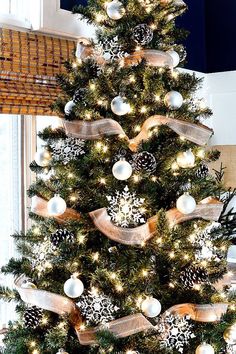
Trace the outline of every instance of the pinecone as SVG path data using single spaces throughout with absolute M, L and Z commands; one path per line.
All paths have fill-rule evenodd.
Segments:
M 182 271 L 180 275 L 180 280 L 184 287 L 187 288 L 191 288 L 195 285 L 207 282 L 208 278 L 207 274 L 205 270 L 199 267 L 197 267 L 189 266 Z
M 209 174 L 209 168 L 206 163 L 201 163 L 201 164 L 197 171 L 196 172 L 196 177 L 201 178 L 206 178 Z
M 50 240 L 53 245 L 55 248 L 59 247 L 61 243 L 67 241 L 65 242 L 71 243 L 73 242 L 75 238 L 74 234 L 66 229 L 59 229 L 55 231 L 57 232 L 52 233 L 50 237 Z
M 73 98 L 74 103 L 82 102 L 85 106 L 86 104 L 86 102 L 84 102 L 84 98 L 87 91 L 85 88 L 78 88 L 75 92 Z
M 153 154 L 149 153 L 150 152 L 143 151 L 143 152 L 136 154 L 133 161 L 135 170 L 138 171 L 143 171 L 147 173 L 154 173 L 156 169 L 157 163 L 156 165 L 156 160 Z
M 42 309 L 35 306 L 31 306 L 25 310 L 24 317 L 24 322 L 26 327 L 29 328 L 34 328 L 38 327 L 42 318 L 43 314 L 43 313 Z
M 151 28 L 146 24 L 139 24 L 141 25 L 137 25 L 133 30 L 133 36 L 134 41 L 141 45 L 143 45 L 147 44 L 151 42 L 153 38 L 153 32 Z

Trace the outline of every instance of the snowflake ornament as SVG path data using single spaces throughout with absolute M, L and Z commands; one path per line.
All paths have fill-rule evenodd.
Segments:
M 103 57 L 104 60 L 112 62 L 116 60 L 123 59 L 123 58 L 128 56 L 129 54 L 123 51 L 122 48 L 121 44 L 119 42 L 118 36 L 116 36 L 112 38 L 106 38 L 102 41 L 99 41 L 95 46 L 95 55 Z
M 77 159 L 77 158 L 85 153 L 84 149 L 83 149 L 85 145 L 85 141 L 80 139 L 69 137 L 65 139 L 60 139 L 56 142 L 51 145 L 52 151 L 52 156 L 55 161 L 62 161 L 65 165 L 71 161 Z
M 184 347 L 189 344 L 190 339 L 194 338 L 196 336 L 192 332 L 193 325 L 189 321 L 191 316 L 186 316 L 182 317 L 177 314 L 174 315 L 168 312 L 167 311 L 166 315 L 162 317 L 157 325 L 157 329 L 159 330 L 161 338 L 161 347 L 179 351 L 180 353 L 184 353 Z
M 49 238 L 45 237 L 43 241 L 43 242 L 35 244 L 33 247 L 32 252 L 32 266 L 40 273 L 42 273 L 45 269 L 46 268 L 51 266 L 49 260 L 51 255 L 55 254 L 55 249 L 54 251 L 53 246 Z
M 145 200 L 144 198 L 137 198 L 136 193 L 134 192 L 130 192 L 127 185 L 122 192 L 116 191 L 114 196 L 106 196 L 109 203 L 109 207 L 107 209 L 109 215 L 112 221 L 117 225 L 123 227 L 135 226 L 145 223 L 145 218 L 144 220 L 143 214 L 144 210 L 143 210 L 142 206 Z
M 83 316 L 85 316 L 88 323 L 89 324 L 105 324 L 109 321 L 113 320 L 114 318 L 114 313 L 118 311 L 120 309 L 116 306 L 114 306 L 110 298 L 102 294 L 97 293 L 89 291 L 87 295 L 85 295 L 81 296 L 79 301 L 77 302 L 77 306 L 78 306 Z

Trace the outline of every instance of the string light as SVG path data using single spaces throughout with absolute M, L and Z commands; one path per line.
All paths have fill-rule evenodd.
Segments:
M 123 290 L 123 288 L 121 284 L 117 284 L 116 286 L 116 290 L 119 292 L 122 292 Z
M 100 150 L 102 147 L 102 143 L 101 142 L 97 142 L 96 145 L 95 145 L 98 150 Z
M 175 287 L 174 283 L 170 282 L 169 285 L 170 288 L 175 288 Z
M 196 156 L 202 159 L 205 157 L 205 150 L 201 148 L 200 150 L 199 148 L 196 154 Z
M 156 243 L 158 244 L 162 244 L 162 237 L 158 237 L 160 238 L 157 238 Z
M 103 105 L 104 101 L 100 99 L 100 100 L 97 101 L 98 106 L 99 105 Z
M 134 175 L 133 178 L 134 182 L 136 183 L 140 181 L 140 177 L 138 175 Z
M 91 114 L 90 113 L 86 113 L 85 116 L 87 119 L 91 119 Z
M 136 80 L 133 74 L 132 77 L 131 75 L 129 79 L 130 83 L 132 83 L 136 82 Z
M 193 286 L 194 290 L 199 291 L 200 291 L 201 287 L 201 285 L 200 284 L 196 284 Z
M 175 171 L 179 170 L 179 166 L 177 162 L 173 162 L 171 166 L 171 168 L 174 172 Z
M 134 131 L 138 133 L 139 131 L 140 133 L 141 129 L 140 125 L 138 125 L 134 127 Z
M 101 22 L 104 20 L 104 16 L 102 14 L 98 13 L 97 13 L 95 17 L 96 22 L 100 23 Z
M 40 228 L 38 227 L 34 227 L 33 232 L 34 235 L 40 235 Z
M 150 27 L 153 31 L 154 30 L 157 28 L 156 23 L 155 25 L 154 23 L 150 25 Z
M 151 177 L 151 180 L 154 182 L 158 181 L 157 180 L 157 178 L 158 177 L 155 176 Z
M 91 292 L 94 296 L 98 296 L 99 292 L 99 289 L 95 287 L 93 287 L 91 288 Z
M 85 324 L 81 324 L 80 327 L 80 331 L 84 331 L 86 328 Z
M 42 320 L 42 324 L 47 324 L 48 322 L 48 320 L 45 316 Z
M 69 173 L 68 175 L 68 179 L 69 177 L 70 179 L 74 177 L 73 173 Z
M 92 91 L 94 91 L 96 89 L 96 85 L 93 83 L 92 82 L 89 86 Z
M 78 235 L 77 239 L 79 244 L 84 244 L 86 237 L 87 236 L 82 235 Z
M 33 340 L 30 344 L 31 347 L 35 347 L 36 346 L 36 342 L 34 341 Z
M 136 46 L 135 51 L 139 51 L 143 48 L 141 46 Z
M 175 253 L 173 251 L 169 253 L 169 256 L 172 260 L 175 256 Z
M 144 105 L 142 108 L 141 106 L 140 112 L 142 113 L 146 113 L 147 111 L 147 109 Z
M 95 253 L 93 253 L 92 257 L 93 261 L 98 261 L 99 259 L 99 253 L 97 252 Z
M 40 352 L 36 349 L 34 350 L 33 350 L 32 354 L 39 354 Z
M 106 179 L 105 178 L 101 178 L 100 181 L 101 184 L 105 185 L 106 183 Z
M 160 100 L 160 96 L 159 95 L 155 95 L 155 101 L 159 102 Z
M 149 272 L 145 269 L 142 270 L 142 275 L 143 277 L 147 277 L 149 273 L 147 273 Z
M 106 145 L 104 145 L 102 149 L 105 154 L 108 150 L 108 146 Z
M 175 70 L 176 71 L 172 71 L 172 76 L 174 79 L 178 79 L 179 75 L 179 72 Z
M 187 255 L 184 255 L 184 259 L 187 260 L 189 259 L 189 255 L 185 254 Z
M 73 68 L 77 68 L 78 64 L 77 62 L 73 62 L 72 65 Z

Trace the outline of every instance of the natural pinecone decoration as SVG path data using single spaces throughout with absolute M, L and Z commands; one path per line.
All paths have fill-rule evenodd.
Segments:
M 141 45 L 145 45 L 151 42 L 153 38 L 153 32 L 151 28 L 146 24 L 142 24 L 138 25 L 133 29 L 133 33 L 132 37 L 134 40 L 136 42 Z
M 148 152 L 144 151 L 143 152 L 136 154 L 133 161 L 134 167 L 136 171 L 142 171 L 150 174 L 155 172 L 157 164 L 156 165 L 156 160 L 154 155 Z
M 196 177 L 201 178 L 206 178 L 209 174 L 209 168 L 206 163 L 201 163 L 201 164 L 197 171 L 196 172 Z
M 68 229 L 59 229 L 55 231 L 57 232 L 52 233 L 50 237 L 50 240 L 54 247 L 57 248 L 59 247 L 61 243 L 67 241 L 65 242 L 71 243 L 75 240 L 75 236 L 72 232 L 67 230 Z
M 84 98 L 86 94 L 87 90 L 84 88 L 80 88 L 76 90 L 74 94 L 73 99 L 74 103 L 76 103 L 76 104 L 80 102 L 81 102 L 85 105 L 86 105 L 86 101 L 85 103 Z
M 207 274 L 205 270 L 199 267 L 195 267 L 191 266 L 186 268 L 182 271 L 180 275 L 180 280 L 184 287 L 187 288 L 191 288 L 195 285 L 207 282 L 208 278 Z
M 42 318 L 43 314 L 43 313 L 42 309 L 35 306 L 31 306 L 25 310 L 24 317 L 24 322 L 26 327 L 29 328 L 34 328 L 38 327 Z

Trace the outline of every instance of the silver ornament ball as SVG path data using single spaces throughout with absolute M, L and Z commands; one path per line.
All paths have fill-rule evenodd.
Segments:
M 179 92 L 175 91 L 171 91 L 166 94 L 164 99 L 165 105 L 169 108 L 173 110 L 177 110 L 178 109 L 182 106 L 183 102 L 183 98 L 181 94 Z
M 123 17 L 125 13 L 125 9 L 123 5 L 120 1 L 116 0 L 113 0 L 107 4 L 106 9 L 107 14 L 109 17 L 110 18 L 114 20 L 118 20 L 122 18 Z
M 186 215 L 191 213 L 195 210 L 196 206 L 196 202 L 194 198 L 188 193 L 184 193 L 183 195 L 178 198 L 176 205 L 178 210 L 182 213 Z
M 82 295 L 84 288 L 83 282 L 74 275 L 72 275 L 71 278 L 66 281 L 64 285 L 64 291 L 67 296 L 71 298 L 76 298 Z
M 153 318 L 159 315 L 161 311 L 161 303 L 156 299 L 151 297 L 144 300 L 141 305 L 142 312 L 148 317 Z
M 58 349 L 60 350 L 56 353 L 59 354 L 69 354 L 69 353 L 65 351 L 65 350 L 61 348 L 62 349 Z
M 215 353 L 214 349 L 211 345 L 204 342 L 205 343 L 200 344 L 197 348 L 195 353 L 198 354 L 213 354 Z
M 76 105 L 74 101 L 72 100 L 68 102 L 67 102 L 64 108 L 64 111 L 66 115 L 70 115 L 74 106 Z
M 51 153 L 46 149 L 42 149 L 38 151 L 37 151 L 34 157 L 34 159 L 38 166 L 43 167 L 47 167 L 49 165 L 51 158 Z
M 67 206 L 65 200 L 58 195 L 56 194 L 54 197 L 49 200 L 47 206 L 48 212 L 50 216 L 58 216 L 64 214 L 64 213 L 66 210 Z
M 113 113 L 119 116 L 121 116 L 125 115 L 130 112 L 131 107 L 130 107 L 129 103 L 126 102 L 126 98 L 125 97 L 117 96 L 112 100 L 111 105 L 111 109 Z
M 195 161 L 195 157 L 190 148 L 188 151 L 182 152 L 177 155 L 177 164 L 182 168 L 189 168 L 194 167 Z
M 172 50 L 168 50 L 167 52 L 171 57 L 173 61 L 173 67 L 177 67 L 180 61 L 180 59 L 179 55 L 176 51 Z
M 236 324 L 229 326 L 224 332 L 223 336 L 225 341 L 226 341 L 227 344 L 231 345 L 235 345 L 236 343 Z
M 123 159 L 121 159 L 121 160 L 115 163 L 112 169 L 113 176 L 117 179 L 122 181 L 126 180 L 130 178 L 132 174 L 132 167 L 129 162 L 128 162 Z

